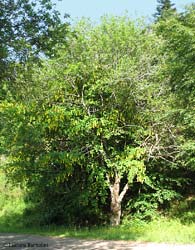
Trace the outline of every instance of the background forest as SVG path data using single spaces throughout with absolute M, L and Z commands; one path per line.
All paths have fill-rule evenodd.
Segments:
M 153 22 L 149 24 L 139 20 L 133 21 L 127 16 L 103 16 L 101 22 L 95 25 L 87 19 L 82 19 L 74 25 L 68 24 L 68 14 L 62 22 L 50 0 L 33 1 L 28 0 L 6 1 L 0 1 L 0 144 L 1 166 L 0 224 L 11 225 L 14 219 L 24 227 L 51 225 L 87 226 L 128 224 L 138 219 L 149 222 L 160 216 L 171 217 L 179 217 L 182 223 L 192 223 L 195 219 L 195 86 L 195 5 L 188 6 L 183 12 L 178 12 L 170 1 L 159 1 Z

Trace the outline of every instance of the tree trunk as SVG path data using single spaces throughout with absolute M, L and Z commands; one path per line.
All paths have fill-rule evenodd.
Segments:
M 112 226 L 116 226 L 120 224 L 121 218 L 121 203 L 117 200 L 113 200 L 115 201 L 111 201 L 111 213 L 110 222 Z
M 121 202 L 119 200 L 120 181 L 120 179 L 116 177 L 115 176 L 115 181 L 113 185 L 110 187 L 111 193 L 111 214 L 110 221 L 112 226 L 115 226 L 120 224 L 121 212 Z
M 111 213 L 110 222 L 112 226 L 116 226 L 120 224 L 121 218 L 121 203 L 124 196 L 128 189 L 128 185 L 127 183 L 120 194 L 120 178 L 116 173 L 114 183 L 109 185 L 110 190 L 111 194 L 111 205 L 110 203 Z M 110 179 L 109 182 L 110 184 Z

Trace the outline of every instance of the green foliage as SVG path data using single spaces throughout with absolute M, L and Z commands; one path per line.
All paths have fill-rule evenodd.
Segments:
M 175 5 L 173 4 L 172 4 L 170 0 L 156 0 L 158 1 L 158 5 L 156 9 L 156 14 L 155 12 L 154 16 L 157 22 L 158 21 L 163 20 L 169 17 L 175 13 L 176 11 L 176 10 L 173 6 Z
M 168 79 L 167 86 L 171 88 L 173 99 L 170 116 L 175 126 L 175 132 L 177 135 L 178 152 L 177 157 L 177 163 L 179 166 L 180 175 L 188 180 L 187 188 L 183 188 L 183 193 L 189 193 L 189 190 L 194 190 L 194 139 L 194 93 L 195 95 L 194 86 L 194 75 L 193 71 L 194 65 L 194 41 L 195 36 L 193 23 L 195 17 L 194 6 L 192 5 L 187 8 L 184 12 L 177 16 L 171 18 L 157 25 L 157 33 L 165 39 L 164 48 L 167 55 L 166 61 L 166 65 L 162 71 L 164 78 Z
M 3 131 L 6 136 L 5 147 L 13 162 L 7 166 L 7 171 L 12 175 L 15 181 L 24 181 L 26 187 L 36 194 L 35 202 L 46 211 L 49 223 L 55 218 L 55 214 L 61 213 L 61 221 L 65 221 L 65 214 L 68 210 L 68 206 L 72 208 L 70 218 L 81 212 L 79 219 L 88 221 L 92 217 L 105 218 L 100 214 L 107 213 L 108 190 L 107 175 L 112 180 L 116 174 L 131 184 L 136 180 L 143 183 L 145 179 L 146 159 L 153 136 L 154 108 L 159 108 L 158 99 L 152 99 L 153 91 L 160 92 L 160 87 L 156 83 L 159 67 L 158 48 L 152 45 L 161 46 L 161 41 L 157 39 L 153 33 L 148 33 L 125 17 L 118 18 L 112 17 L 104 18 L 99 26 L 93 27 L 84 22 L 79 23 L 74 29 L 77 33 L 77 37 L 71 32 L 67 38 L 67 50 L 60 49 L 57 58 L 45 62 L 41 71 L 36 65 L 33 70 L 31 79 L 27 78 L 24 74 L 19 77 L 18 82 L 31 83 L 30 90 L 23 95 L 18 102 L 12 103 L 2 102 L 1 107 L 1 113 L 4 120 L 8 124 Z M 50 199 L 55 199 L 56 208 L 50 208 Z M 145 139 L 149 138 L 149 143 L 145 145 Z M 70 205 L 65 205 L 68 200 L 70 200 Z M 78 197 L 76 192 L 82 190 Z M 67 182 L 70 187 L 64 188 Z M 102 38 L 97 40 L 97 36 Z M 86 210 L 88 215 L 84 215 Z
M 5 0 L 0 2 L 0 28 L 1 26 L 0 36 L 0 100 L 8 99 L 6 100 L 15 99 L 15 96 L 19 93 L 18 86 L 21 90 L 22 81 L 19 85 L 16 79 L 21 80 L 21 75 L 25 75 L 26 81 L 31 78 L 32 73 L 31 69 L 33 63 L 41 64 L 41 58 L 51 57 L 56 54 L 56 45 L 59 47 L 65 46 L 66 40 L 65 34 L 68 32 L 68 23 L 61 20 L 59 12 L 55 10 L 55 7 L 50 0 L 41 1 L 43 0 L 34 1 L 36 0 Z M 25 89 L 26 86 L 22 85 Z
M 181 199 L 173 202 L 168 212 L 169 216 L 177 218 L 183 223 L 188 224 L 194 223 L 195 219 L 195 200 L 194 195 L 188 195 L 188 196 Z
M 8 228 L 0 228 L 2 232 L 14 232 L 18 233 L 39 235 L 48 236 L 55 236 L 77 238 L 81 239 L 120 240 L 127 240 L 141 242 L 156 242 L 180 244 L 186 244 L 195 243 L 193 234 L 194 230 L 194 223 L 187 225 L 182 224 L 179 220 L 175 219 L 166 219 L 165 217 L 161 217 L 148 223 L 138 219 L 130 221 L 124 221 L 122 225 L 118 227 L 87 227 L 83 228 L 65 227 L 58 227 L 51 225 L 46 227 L 26 228 L 20 228 L 16 227 Z
M 141 23 L 134 23 L 127 17 L 104 17 L 99 25 L 94 26 L 89 22 L 82 20 L 69 30 L 62 40 L 56 40 L 55 53 L 48 44 L 49 53 L 42 47 L 31 47 L 28 52 L 35 48 L 36 56 L 41 50 L 51 57 L 46 58 L 38 65 L 30 56 L 24 65 L 14 62 L 13 67 L 17 73 L 14 77 L 13 88 L 9 86 L 10 80 L 3 81 L 4 100 L 0 104 L 1 151 L 9 160 L 3 166 L 11 182 L 22 184 L 27 194 L 25 198 L 28 205 L 25 216 L 33 219 L 27 221 L 27 225 L 61 224 L 86 225 L 107 223 L 110 212 L 109 204 L 111 199 L 109 189 L 118 176 L 121 184 L 119 194 L 128 183 L 129 190 L 122 205 L 125 215 L 150 220 L 156 217 L 158 211 L 169 207 L 171 201 L 187 194 L 189 186 L 193 193 L 194 177 L 194 76 L 193 72 L 194 60 L 194 8 L 189 8 L 185 13 L 163 18 L 149 29 Z M 52 34 L 57 36 L 59 24 L 56 16 L 57 20 Z M 44 13 L 51 10 L 48 4 Z M 63 47 L 60 41 L 67 41 Z M 21 32 L 27 32 L 23 26 Z
M 22 214 L 25 208 L 25 204 L 23 199 L 23 195 L 24 195 L 20 187 L 13 187 L 7 179 L 5 174 L 1 170 L 0 172 L 0 228 L 6 228 L 16 226 L 22 226 L 23 224 L 22 218 Z
M 49 0 L 42 1 L 26 0 L 8 1 L 6 0 L 1 2 L 1 8 L 0 17 L 1 15 L 0 26 L 2 27 L 2 31 L 0 35 L 1 43 L 3 47 L 1 60 L 8 60 L 13 59 L 15 62 L 16 58 L 25 62 L 28 57 L 40 52 L 44 52 L 52 55 L 52 47 L 57 43 L 64 42 L 64 37 L 57 36 L 56 32 L 64 32 L 66 25 L 62 25 L 59 14 L 55 9 L 51 1 Z

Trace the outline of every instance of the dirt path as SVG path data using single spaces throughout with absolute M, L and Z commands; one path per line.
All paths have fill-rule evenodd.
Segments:
M 195 245 L 174 245 L 168 244 L 146 243 L 142 243 L 126 241 L 117 241 L 95 240 L 83 240 L 70 238 L 48 237 L 37 236 L 29 235 L 5 234 L 0 234 L 0 250 L 41 250 L 111 250 L 169 250 L 195 250 Z

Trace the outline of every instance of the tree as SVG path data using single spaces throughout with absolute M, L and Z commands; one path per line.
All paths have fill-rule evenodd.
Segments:
M 157 22 L 158 21 L 162 19 L 165 19 L 171 15 L 176 12 L 176 8 L 172 7 L 175 5 L 173 4 L 172 4 L 170 0 L 157 0 L 158 4 L 157 8 L 156 9 L 156 14 L 155 12 L 154 16 Z
M 60 35 L 56 36 L 56 33 L 62 31 L 59 29 L 64 29 L 63 31 L 66 32 L 67 23 L 64 24 L 61 22 L 59 13 L 55 10 L 53 5 L 50 0 L 41 0 L 37 1 L 31 0 L 13 0 L 9 1 L 1 1 L 1 17 L 0 21 L 1 33 L 0 39 L 2 44 L 4 48 L 4 56 L 1 57 L 5 59 L 7 54 L 8 59 L 21 60 L 25 60 L 31 54 L 37 54 L 41 52 L 51 55 L 53 53 L 52 48 L 57 43 L 65 42 L 64 41 L 65 36 Z
M 195 97 L 194 78 L 194 61 L 195 55 L 194 50 L 195 36 L 195 32 L 193 24 L 195 20 L 195 14 L 194 5 L 191 5 L 182 13 L 169 19 L 157 24 L 157 32 L 159 36 L 163 37 L 164 41 L 164 51 L 167 55 L 165 66 L 162 71 L 163 78 L 168 80 L 166 84 L 168 89 L 170 89 L 172 97 L 172 101 L 170 117 L 175 127 L 175 133 L 178 145 L 177 163 L 179 167 L 178 172 L 189 184 L 185 183 L 184 187 L 181 193 L 186 195 L 191 190 L 190 192 L 194 192 L 194 132 L 195 125 L 194 118 L 194 101 Z
M 7 171 L 12 174 L 15 181 L 24 181 L 27 188 L 35 193 L 39 203 L 43 209 L 48 209 L 51 217 L 55 218 L 57 211 L 62 211 L 62 215 L 72 210 L 79 211 L 79 219 L 94 217 L 97 221 L 107 209 L 109 201 L 109 219 L 112 225 L 120 224 L 124 198 L 127 193 L 137 182 L 150 184 L 149 166 L 149 159 L 169 160 L 174 150 L 170 128 L 170 121 L 163 118 L 167 105 L 166 90 L 161 82 L 161 75 L 159 75 L 163 59 L 161 52 L 162 41 L 152 33 L 136 25 L 126 17 L 116 18 L 112 17 L 103 19 L 101 24 L 95 27 L 83 20 L 74 28 L 74 32 L 68 34 L 66 49 L 62 48 L 58 51 L 58 57 L 51 60 L 46 60 L 42 69 L 35 65 L 30 83 L 31 87 L 24 97 L 14 102 L 2 103 L 0 109 L 4 124 L 5 146 L 12 163 L 7 167 Z M 20 82 L 28 83 L 26 77 L 22 75 L 16 79 Z M 49 205 L 54 198 L 52 207 Z M 66 204 L 71 204 L 68 209 Z
M 0 79 L 0 93 L 1 99 L 5 97 L 9 91 L 16 92 L 15 89 L 10 89 L 15 85 L 14 83 L 18 73 L 18 68 L 22 67 L 29 60 L 40 63 L 40 58 L 53 56 L 55 53 L 55 45 L 64 46 L 66 39 L 67 28 L 68 24 L 61 21 L 59 12 L 55 10 L 54 6 L 50 0 L 37 0 L 39 1 L 31 0 L 6 0 L 0 2 Z

